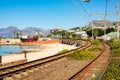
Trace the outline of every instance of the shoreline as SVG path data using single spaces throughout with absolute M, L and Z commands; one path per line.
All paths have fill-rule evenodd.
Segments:
M 10 51 L 7 51 L 7 52 L 3 50 L 3 52 L 1 52 L 0 56 L 12 55 L 11 54 L 20 54 L 23 53 L 25 50 L 26 52 L 36 52 L 36 51 L 39 51 L 40 49 L 43 49 L 43 47 L 42 46 L 38 46 L 38 45 L 33 45 L 34 46 L 30 45 L 30 46 L 27 45 L 27 46 L 24 46 L 22 45 L 20 46 L 20 45 L 0 45 L 1 49 L 5 49 L 6 48 L 6 50 L 9 50 L 9 47 L 19 47 L 15 49 L 19 49 L 16 51 L 15 52 L 13 51 L 14 49 L 12 48 L 12 49 L 10 49 Z M 8 46 L 8 47 L 7 46 Z M 3 48 L 2 48 L 3 47 Z M 7 49 L 8 48 L 8 49 Z
M 77 47 L 69 45 L 59 43 L 56 43 L 52 44 L 44 44 L 40 45 L 43 47 L 39 50 L 41 51 L 34 52 L 30 52 L 26 54 L 26 55 L 28 62 L 31 61 L 38 59 L 44 58 L 50 56 L 57 54 L 57 52 L 63 49 L 68 49 L 69 50 L 77 48 Z M 2 63 L 6 63 L 11 62 L 17 60 L 25 59 L 25 53 L 21 52 L 23 53 L 15 54 L 11 54 L 4 56 L 2 56 Z

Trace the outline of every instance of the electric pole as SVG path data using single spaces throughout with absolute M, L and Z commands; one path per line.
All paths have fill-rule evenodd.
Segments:
M 116 20 L 117 32 L 117 38 L 119 38 L 119 11 L 118 0 L 116 0 Z

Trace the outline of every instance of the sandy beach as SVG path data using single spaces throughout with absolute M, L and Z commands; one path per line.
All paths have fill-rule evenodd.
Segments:
M 57 54 L 57 52 L 63 49 L 68 49 L 69 50 L 77 48 L 77 47 L 64 44 L 56 43 L 52 44 L 42 44 L 43 48 L 39 50 L 41 51 L 37 52 L 33 52 L 27 53 L 27 57 L 28 61 L 30 61 L 42 58 Z M 2 56 L 2 63 L 5 63 L 12 62 L 12 61 L 24 59 L 24 54 L 20 53 L 22 54 L 11 54 L 6 56 Z

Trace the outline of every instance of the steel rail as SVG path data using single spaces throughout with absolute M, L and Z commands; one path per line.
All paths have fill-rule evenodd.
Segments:
M 28 70 L 41 65 L 51 62 L 57 60 L 66 56 L 66 53 L 67 53 L 77 50 L 82 48 L 83 47 L 78 47 L 80 48 L 74 49 L 65 53 L 59 54 L 58 54 L 44 58 L 32 61 L 29 62 L 16 65 L 5 67 L 0 69 L 1 73 L 2 71 L 4 72 L 0 74 L 0 80 L 8 76 L 11 76 L 17 73 L 21 73 L 20 72 Z M 46 60 L 48 61 L 38 62 L 40 61 L 48 59 L 49 58 L 53 58 L 54 59 Z M 85 47 L 84 46 L 83 49 L 85 49 L 91 46 L 91 45 L 92 44 L 88 45 Z M 11 71 L 5 72 L 3 71 L 7 70 L 9 69 Z M 17 70 L 12 70 L 14 68 Z M 54 58 L 52 57 L 56 57 L 58 58 Z M 22 66 L 22 67 L 21 68 L 21 66 Z M 24 66 L 25 66 L 25 67 L 24 68 Z M 20 68 L 19 69 L 19 67 L 20 67 Z
M 70 80 L 71 80 L 81 72 L 87 68 L 89 66 L 96 60 L 98 59 L 105 50 L 106 48 L 104 42 L 103 45 L 103 49 L 98 56 L 94 59 L 88 64 L 77 72 L 72 76 L 69 78 L 67 79 Z
M 112 55 L 111 55 L 109 60 L 106 66 L 100 75 L 97 80 L 101 80 L 105 73 L 113 57 L 113 55 L 111 51 L 111 53 Z M 109 44 L 107 45 L 109 45 L 111 50 L 112 50 L 112 46 Z

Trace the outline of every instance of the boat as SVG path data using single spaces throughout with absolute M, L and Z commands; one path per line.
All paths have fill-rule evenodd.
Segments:
M 36 42 L 38 40 L 39 36 L 32 36 L 34 37 L 25 38 L 21 38 L 21 41 L 24 42 Z

